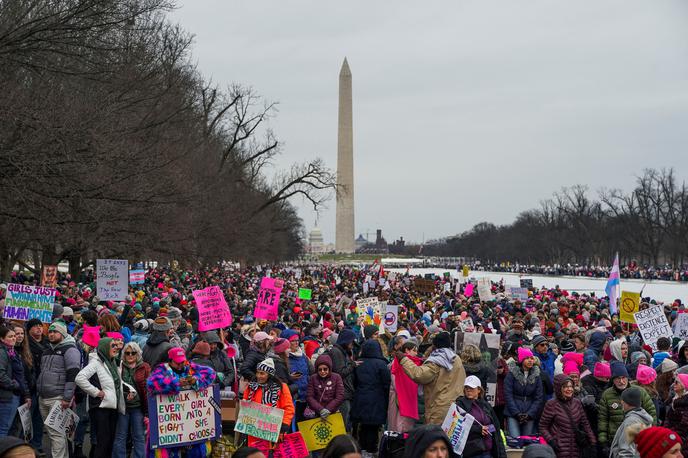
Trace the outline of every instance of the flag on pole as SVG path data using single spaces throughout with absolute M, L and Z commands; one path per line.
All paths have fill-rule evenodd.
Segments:
M 610 314 L 618 314 L 617 301 L 620 295 L 620 281 L 619 258 L 617 253 L 605 288 L 605 291 L 609 299 Z

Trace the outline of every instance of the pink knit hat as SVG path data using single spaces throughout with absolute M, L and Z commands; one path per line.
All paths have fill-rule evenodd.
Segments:
M 562 360 L 564 364 L 569 361 L 575 362 L 577 366 L 579 366 L 583 365 L 583 353 L 570 352 L 568 353 L 567 353 L 562 356 Z
M 527 358 L 532 357 L 534 356 L 531 350 L 527 348 L 519 347 L 518 350 L 518 362 L 521 363 Z
M 569 375 L 573 373 L 579 374 L 580 376 L 580 372 L 578 367 L 575 361 L 571 360 L 569 360 L 564 363 L 563 368 L 563 372 L 565 375 Z
M 651 383 L 656 379 L 657 375 L 656 371 L 650 367 L 645 365 L 639 364 L 637 368 L 636 379 L 638 383 L 643 385 L 647 385 Z
M 100 326 L 89 326 L 88 324 L 84 323 L 82 339 L 83 343 L 93 348 L 97 348 L 100 338 Z
M 683 383 L 684 388 L 688 389 L 688 374 L 677 374 L 677 377 L 680 381 L 682 385 Z
M 611 369 L 609 364 L 605 362 L 597 362 L 595 365 L 593 374 L 597 377 L 606 378 L 611 378 Z
M 279 354 L 284 352 L 290 348 L 290 344 L 288 339 L 278 338 L 273 348 L 275 352 Z

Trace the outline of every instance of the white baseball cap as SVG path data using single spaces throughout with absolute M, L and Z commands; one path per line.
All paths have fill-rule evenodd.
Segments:
M 464 386 L 467 387 L 474 388 L 481 387 L 482 385 L 480 379 L 476 376 L 472 375 L 468 377 L 465 380 Z

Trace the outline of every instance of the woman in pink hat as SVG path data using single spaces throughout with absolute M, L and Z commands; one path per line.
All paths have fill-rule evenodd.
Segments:
M 518 351 L 518 363 L 509 364 L 509 371 L 505 378 L 504 385 L 504 394 L 506 402 L 505 413 L 509 435 L 513 437 L 524 435 L 532 435 L 535 431 L 535 420 L 540 413 L 544 402 L 543 386 L 539 368 L 535 363 L 535 359 L 531 349 L 520 347 Z
M 668 404 L 668 409 L 665 420 L 665 426 L 677 432 L 685 443 L 688 438 L 688 374 L 677 374 L 674 382 L 673 389 L 675 394 Z

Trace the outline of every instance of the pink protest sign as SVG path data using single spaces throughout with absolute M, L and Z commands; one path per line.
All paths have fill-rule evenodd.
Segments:
M 278 310 L 279 300 L 282 290 L 283 282 L 284 281 L 268 277 L 264 277 L 261 282 L 260 289 L 257 298 L 254 314 L 254 318 L 269 320 L 277 320 L 278 316 Z
M 474 288 L 474 286 L 472 283 L 468 283 L 465 288 L 464 291 L 464 296 L 468 297 L 472 296 Z
M 232 316 L 221 289 L 217 286 L 211 286 L 201 290 L 192 291 L 196 303 L 199 314 L 199 320 L 198 331 L 207 331 L 226 327 L 232 325 Z
M 300 432 L 289 434 L 284 434 L 282 442 L 275 444 L 262 439 L 257 441 L 254 446 L 263 452 L 265 456 L 269 456 L 269 451 L 273 449 L 274 458 L 305 458 L 310 455 L 305 442 Z

